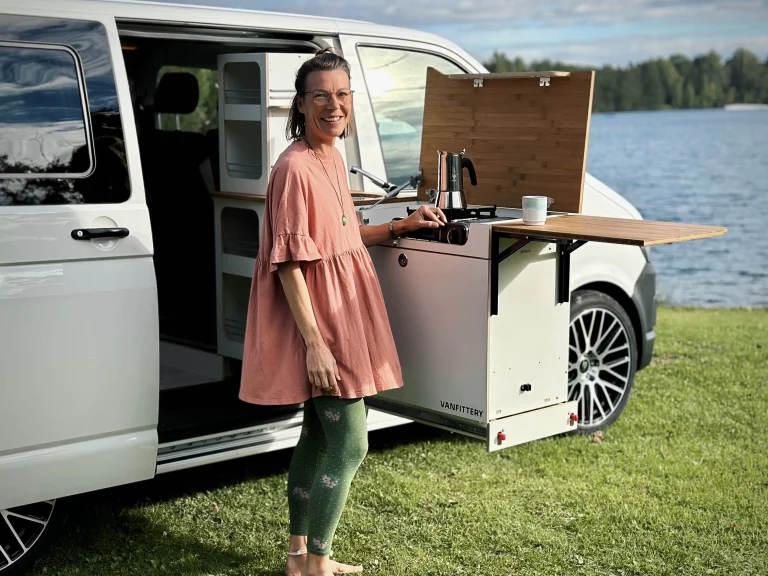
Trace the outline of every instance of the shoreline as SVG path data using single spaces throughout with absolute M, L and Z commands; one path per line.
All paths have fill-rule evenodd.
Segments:
M 683 108 L 662 108 L 654 109 L 632 110 L 610 111 L 593 111 L 591 116 L 600 115 L 636 114 L 641 113 L 682 112 L 696 112 L 709 111 L 732 112 L 768 112 L 768 103 L 765 107 L 744 109 L 720 107 Z M 744 105 L 747 106 L 757 106 L 755 105 Z

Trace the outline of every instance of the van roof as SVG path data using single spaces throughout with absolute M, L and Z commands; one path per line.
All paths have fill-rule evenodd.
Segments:
M 409 28 L 390 26 L 343 18 L 314 16 L 239 8 L 232 6 L 204 6 L 143 0 L 70 0 L 52 6 L 50 0 L 26 0 L 22 4 L 16 0 L 0 0 L 0 8 L 10 13 L 23 14 L 36 13 L 49 16 L 52 11 L 69 12 L 79 12 L 112 16 L 117 19 L 166 21 L 193 24 L 210 24 L 230 26 L 245 26 L 264 29 L 277 29 L 319 34 L 345 34 L 363 36 L 382 36 L 402 40 L 411 40 L 440 46 L 452 51 L 470 63 L 480 65 L 473 57 L 448 39 L 429 33 Z

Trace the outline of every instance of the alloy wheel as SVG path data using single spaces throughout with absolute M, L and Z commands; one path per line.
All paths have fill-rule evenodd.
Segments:
M 624 398 L 631 384 L 632 374 L 632 358 L 629 335 L 625 326 L 613 312 L 604 308 L 595 308 L 591 307 L 580 312 L 571 320 L 569 338 L 568 397 L 569 401 L 578 401 L 579 428 L 596 429 L 607 422 L 614 413 L 622 407 Z
M 4 573 L 20 562 L 28 555 L 48 527 L 53 515 L 56 504 L 56 500 L 50 500 L 28 505 L 6 509 L 0 509 L 0 574 Z

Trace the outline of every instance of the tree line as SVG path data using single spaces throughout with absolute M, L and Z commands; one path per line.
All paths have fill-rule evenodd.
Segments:
M 593 100 L 593 112 L 602 112 L 722 107 L 727 104 L 738 103 L 768 103 L 768 60 L 761 62 L 755 54 L 741 48 L 736 50 L 730 58 L 724 61 L 718 53 L 713 51 L 691 59 L 678 53 L 668 58 L 657 58 L 622 68 L 605 65 L 599 68 L 573 65 L 547 59 L 526 63 L 520 58 L 509 59 L 503 52 L 497 52 L 484 64 L 490 72 L 559 71 L 596 70 Z

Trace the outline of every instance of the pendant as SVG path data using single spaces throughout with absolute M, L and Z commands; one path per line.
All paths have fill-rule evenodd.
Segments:
M 344 215 L 342 218 L 343 227 L 344 225 L 345 227 L 348 221 L 347 217 Z

